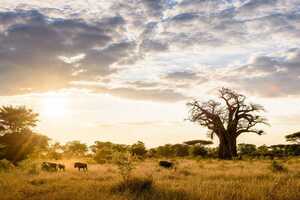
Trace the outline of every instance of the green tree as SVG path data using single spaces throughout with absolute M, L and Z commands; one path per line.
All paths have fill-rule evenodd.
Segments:
M 257 147 L 256 153 L 259 155 L 262 155 L 263 156 L 268 154 L 269 153 L 269 149 L 268 146 L 264 145 Z
M 0 109 L 0 144 L 1 148 L 0 159 L 6 159 L 14 163 L 16 163 L 26 158 L 31 154 L 36 151 L 41 151 L 48 147 L 48 137 L 33 132 L 32 128 L 33 129 L 38 121 L 38 114 L 33 112 L 31 109 L 27 109 L 25 106 L 2 106 Z
M 55 159 L 57 160 L 62 158 L 63 152 L 63 147 L 59 142 L 55 142 L 55 143 L 49 145 L 49 148 L 47 150 L 47 157 L 51 159 Z
M 2 106 L 0 109 L 0 134 L 5 135 L 3 134 L 12 133 L 22 133 L 32 129 L 32 128 L 36 126 L 36 124 L 38 121 L 38 114 L 33 112 L 31 109 L 28 109 L 24 106 L 15 106 L 17 107 L 11 106 Z
M 252 144 L 248 144 L 242 143 L 240 144 L 238 144 L 238 151 L 240 155 L 253 155 L 256 151 L 256 145 Z
M 184 144 L 177 144 L 173 145 L 175 156 L 181 157 L 188 156 L 189 154 L 189 146 Z
M 83 156 L 87 153 L 88 149 L 87 145 L 83 143 L 80 142 L 80 141 L 74 140 L 76 141 L 71 141 L 65 144 L 63 148 L 64 149 L 64 153 L 68 156 L 72 156 L 79 157 Z
M 0 143 L 2 147 L 2 151 L 3 151 L 1 154 L 0 159 L 6 159 L 14 163 L 15 164 L 20 161 L 26 159 L 29 155 L 33 153 L 37 150 L 40 151 L 36 153 L 38 153 L 42 150 L 45 150 L 48 146 L 48 137 L 28 131 L 21 134 L 18 133 L 14 133 L 6 134 L 0 137 Z
M 175 151 L 172 145 L 171 144 L 167 144 L 162 146 L 157 147 L 156 151 L 159 156 L 167 157 L 171 157 L 175 155 Z
M 197 157 L 195 156 L 200 156 L 204 157 L 208 155 L 208 151 L 204 146 L 200 145 L 194 145 L 190 147 L 190 152 L 191 156 Z
M 266 119 L 258 114 L 262 111 L 264 111 L 263 107 L 259 105 L 246 102 L 246 98 L 245 96 L 234 91 L 226 88 L 222 88 L 219 92 L 219 97 L 220 101 L 215 100 L 211 100 L 202 103 L 197 100 L 192 101 L 187 104 L 190 109 L 189 112 L 189 120 L 207 128 L 209 131 L 209 135 L 212 139 L 215 134 L 219 139 L 219 159 L 231 159 L 237 155 L 237 150 L 236 143 L 237 137 L 244 133 L 255 133 L 259 135 L 263 134 L 263 131 L 255 128 L 257 124 L 267 124 Z
M 145 156 L 147 152 L 146 148 L 144 143 L 140 141 L 138 141 L 138 142 L 132 145 L 131 144 L 130 151 L 133 154 L 131 155 L 141 156 Z
M 290 134 L 285 136 L 286 140 L 289 142 L 300 144 L 300 132 L 295 132 L 297 133 Z

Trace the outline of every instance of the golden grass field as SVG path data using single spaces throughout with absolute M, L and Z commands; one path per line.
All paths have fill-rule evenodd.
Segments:
M 73 168 L 72 161 L 59 161 L 66 164 L 67 168 L 65 172 L 42 172 L 34 168 L 22 169 L 14 169 L 9 172 L 4 172 L 0 173 L 0 200 L 21 200 L 25 199 L 36 200 L 55 200 L 79 200 L 102 199 L 108 200 L 113 199 L 144 199 L 165 200 L 188 199 L 211 200 L 300 200 L 300 158 L 294 158 L 279 161 L 288 169 L 284 172 L 273 172 L 270 168 L 271 164 L 271 160 L 252 160 L 230 161 L 208 160 L 185 160 L 179 159 L 175 160 L 177 168 L 170 170 L 160 168 L 157 164 L 158 160 L 150 159 L 136 163 L 136 168 L 132 171 L 133 183 L 146 180 L 153 184 L 148 187 L 122 191 L 115 188 L 123 181 L 119 174 L 117 166 L 109 164 L 89 164 L 89 168 L 88 172 L 79 172 Z

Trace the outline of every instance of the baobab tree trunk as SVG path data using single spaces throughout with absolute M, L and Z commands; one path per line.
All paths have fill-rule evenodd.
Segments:
M 232 159 L 232 158 L 237 156 L 236 141 L 236 137 L 232 137 L 231 135 L 221 134 L 219 137 L 219 152 L 218 152 L 220 160 L 221 159 Z

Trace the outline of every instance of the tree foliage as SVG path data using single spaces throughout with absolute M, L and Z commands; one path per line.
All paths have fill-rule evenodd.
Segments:
M 88 149 L 87 145 L 77 140 L 73 141 L 71 141 L 65 144 L 64 147 L 64 153 L 68 155 L 68 156 L 72 156 L 79 157 L 83 156 L 87 153 Z
M 137 141 L 139 142 L 133 144 L 132 146 L 131 144 L 130 151 L 133 155 L 140 156 L 144 156 L 147 152 L 146 148 L 144 143 L 140 141 Z
M 24 106 L 15 106 L 17 107 L 11 106 L 2 106 L 0 109 L 0 133 L 3 135 L 9 133 L 22 133 L 32 129 L 32 128 L 36 126 L 36 124 L 38 121 L 38 114 L 33 112 L 31 109 L 28 109 Z
M 286 140 L 289 142 L 297 143 L 300 144 L 300 132 L 295 132 L 297 133 L 290 134 L 285 136 Z
M 208 145 L 213 144 L 213 142 L 209 140 L 191 140 L 189 141 L 185 141 L 184 144 L 191 145 L 198 145 L 196 144 L 203 145 Z
M 240 155 L 251 155 L 255 154 L 257 149 L 256 150 L 256 145 L 252 144 L 248 144 L 242 143 L 240 144 L 238 144 L 238 151 Z
M 14 163 L 16 163 L 26 158 L 37 149 L 45 149 L 48 145 L 48 141 L 49 139 L 45 136 L 36 133 L 32 130 L 36 125 L 38 121 L 38 114 L 27 108 L 23 106 L 2 106 L 0 109 L 0 159 L 4 158 Z

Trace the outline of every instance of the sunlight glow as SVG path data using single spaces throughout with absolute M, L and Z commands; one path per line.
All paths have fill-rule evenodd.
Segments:
M 65 96 L 53 94 L 45 96 L 42 100 L 41 107 L 41 115 L 47 117 L 54 118 L 63 117 L 66 115 L 67 111 L 68 104 L 68 100 L 66 96 Z

